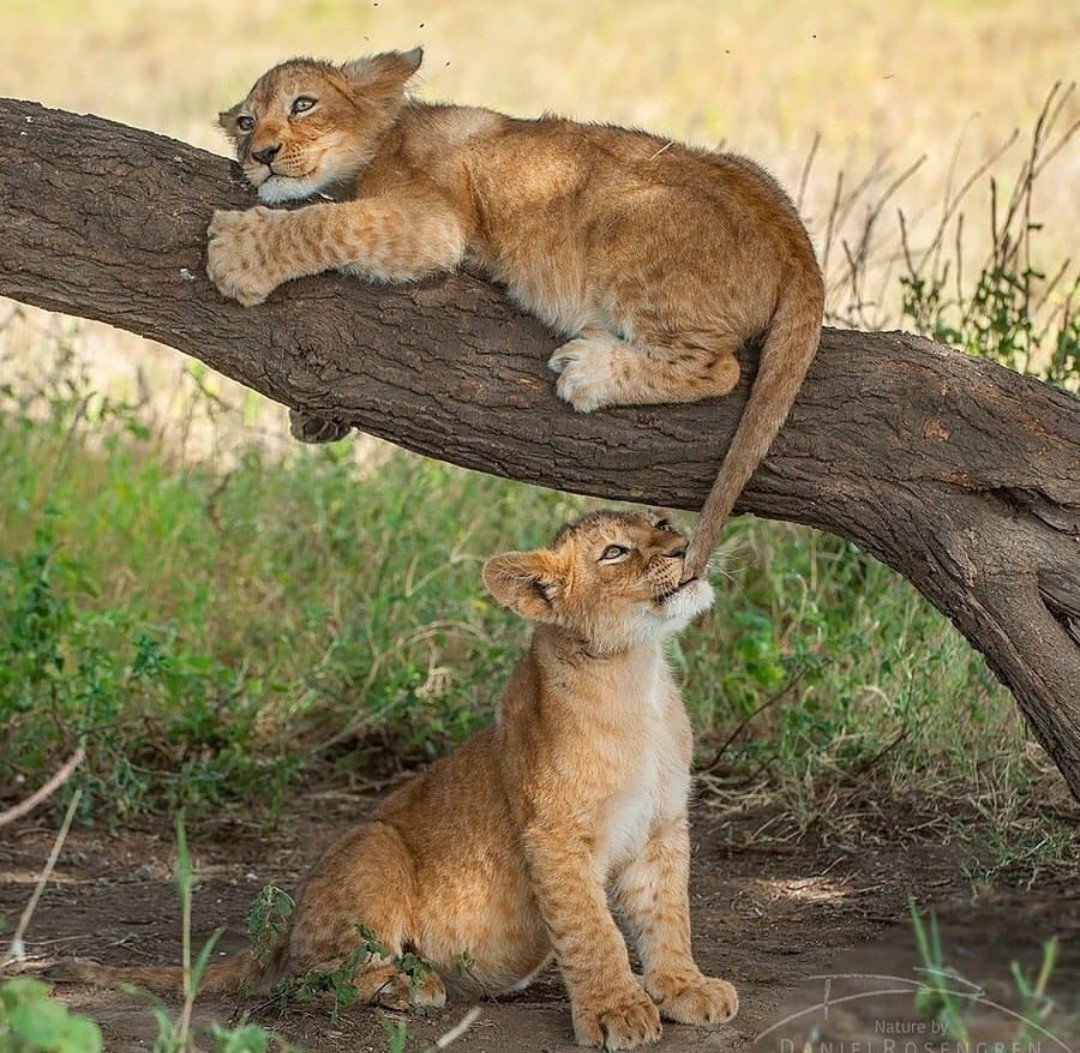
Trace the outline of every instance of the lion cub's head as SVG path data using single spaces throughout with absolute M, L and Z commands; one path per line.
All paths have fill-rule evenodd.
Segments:
M 483 568 L 484 583 L 497 600 L 532 621 L 557 625 L 584 639 L 589 649 L 610 653 L 677 631 L 713 603 L 713 590 L 706 581 L 694 578 L 680 585 L 687 542 L 666 520 L 641 514 L 597 512 L 561 529 L 552 547 L 526 553 L 512 552 L 490 558 Z
M 235 145 L 237 157 L 260 199 L 269 204 L 305 198 L 330 186 L 348 182 L 371 160 L 383 135 L 393 125 L 405 100 L 405 84 L 419 67 L 423 54 L 419 48 L 406 52 L 387 52 L 338 65 L 301 57 L 284 62 L 263 74 L 243 101 L 218 115 L 220 124 Z

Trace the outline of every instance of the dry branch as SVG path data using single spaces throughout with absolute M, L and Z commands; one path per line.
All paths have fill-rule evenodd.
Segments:
M 214 207 L 249 207 L 253 201 L 230 161 L 150 133 L 15 101 L 0 101 L 0 293 L 45 308 L 102 320 L 170 345 L 286 405 L 361 428 L 417 451 L 475 469 L 577 492 L 692 509 L 703 500 L 740 413 L 746 391 L 711 403 L 576 415 L 556 399 L 544 362 L 557 341 L 539 323 L 514 310 L 494 287 L 464 275 L 404 288 L 374 287 L 327 275 L 288 284 L 257 309 L 245 309 L 218 296 L 204 276 L 204 230 Z M 781 437 L 740 501 L 740 511 L 806 523 L 851 539 L 907 577 L 956 624 L 1014 693 L 1036 735 L 1080 798 L 1080 400 L 1037 381 L 909 335 L 828 330 L 814 368 Z M 752 374 L 754 354 L 742 356 Z
M 55 793 L 71 776 L 80 763 L 85 759 L 85 750 L 81 745 L 72 756 L 40 787 L 25 799 L 0 814 L 0 828 L 28 814 Z

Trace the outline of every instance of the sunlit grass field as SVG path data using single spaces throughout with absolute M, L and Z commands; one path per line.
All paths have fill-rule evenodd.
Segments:
M 188 807 L 190 814 L 257 805 L 270 815 L 297 778 L 363 780 L 440 753 L 485 720 L 526 630 L 482 594 L 478 565 L 495 550 L 539 544 L 590 502 L 447 468 L 370 442 L 300 450 L 285 438 L 284 411 L 161 348 L 100 326 L 0 304 L 0 613 L 0 786 L 34 785 L 80 740 L 90 748 L 83 817 Z M 798 193 L 821 250 L 829 248 L 833 317 L 863 324 L 915 325 L 941 336 L 949 325 L 907 286 L 897 211 L 903 209 L 915 258 L 934 242 L 945 201 L 1020 128 L 1023 135 L 992 167 L 1004 195 L 1020 173 L 1034 125 L 1054 82 L 1075 76 L 1080 4 L 966 0 L 889 6 L 856 0 L 671 3 L 276 2 L 7 0 L 0 10 L 0 93 L 107 116 L 224 151 L 214 120 L 271 63 L 299 52 L 343 59 L 373 48 L 426 46 L 422 93 L 529 114 L 546 110 L 642 126 L 751 153 Z M 746 519 L 731 526 L 718 607 L 681 639 L 677 654 L 713 787 L 782 797 L 802 830 L 826 816 L 840 794 L 881 790 L 926 801 L 962 799 L 993 828 L 1019 829 L 1041 801 L 1065 801 L 1006 693 L 949 624 L 900 579 L 843 541 L 794 527 Z M 1069 281 L 1046 290 L 1080 234 L 1080 148 L 1069 138 L 1032 187 L 1033 244 L 1028 302 L 1059 326 Z M 992 243 L 987 176 L 965 198 L 964 248 L 972 281 Z M 846 266 L 872 226 L 857 290 Z M 1058 129 L 1080 118 L 1076 96 L 1064 98 Z M 923 158 L 923 164 L 882 204 L 896 178 Z

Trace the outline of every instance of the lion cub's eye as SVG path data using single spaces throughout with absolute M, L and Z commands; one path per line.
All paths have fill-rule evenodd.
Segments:
M 236 124 L 239 129 L 244 132 L 248 132 L 253 129 L 255 122 L 254 118 L 249 115 L 241 115 L 236 118 Z
M 600 557 L 600 562 L 614 561 L 622 558 L 628 555 L 630 551 L 628 547 L 617 544 L 611 544 L 605 548 Z
M 291 114 L 296 115 L 311 110 L 316 104 L 317 100 L 313 98 L 305 96 L 300 96 L 292 103 Z

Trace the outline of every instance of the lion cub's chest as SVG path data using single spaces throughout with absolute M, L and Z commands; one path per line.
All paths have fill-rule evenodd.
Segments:
M 685 812 L 690 786 L 689 768 L 681 747 L 681 727 L 652 722 L 635 730 L 640 739 L 626 743 L 627 759 L 619 786 L 601 802 L 597 846 L 598 861 L 605 874 L 620 868 L 641 853 L 655 824 Z

